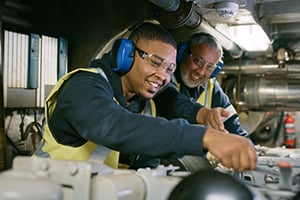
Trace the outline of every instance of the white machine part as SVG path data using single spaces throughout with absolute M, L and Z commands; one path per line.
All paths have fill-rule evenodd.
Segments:
M 271 148 L 263 146 L 257 145 L 255 147 L 257 151 L 258 159 L 257 163 L 256 170 L 246 171 L 239 173 L 235 172 L 233 169 L 224 167 L 216 157 L 209 153 L 206 155 L 209 161 L 215 170 L 220 172 L 229 174 L 241 180 L 251 191 L 255 196 L 255 200 L 289 200 L 294 199 L 295 195 L 299 193 L 300 195 L 300 149 L 288 149 L 284 147 L 279 147 Z
M 83 162 L 77 161 L 62 161 L 45 158 L 23 156 L 25 157 L 15 157 L 12 169 L 0 173 L 0 200 L 7 200 L 97 200 L 101 199 L 110 200 L 167 200 L 169 196 L 175 187 L 185 177 L 193 172 L 177 171 L 178 167 L 171 166 L 160 166 L 155 169 L 151 169 L 145 168 L 137 170 L 119 169 L 113 169 L 105 165 L 99 160 L 95 160 Z M 218 160 L 209 159 L 215 170 L 224 173 L 228 173 L 242 181 L 254 195 L 256 200 L 272 200 L 291 199 L 300 194 L 300 149 L 270 148 L 266 147 L 256 146 L 258 157 L 258 161 L 256 170 L 239 173 L 227 168 L 221 167 Z
M 155 169 L 142 169 L 137 171 L 124 169 L 115 170 L 106 166 L 99 162 L 95 161 L 84 162 L 76 161 L 66 161 L 52 160 L 47 158 L 29 157 L 16 157 L 13 163 L 13 169 L 0 173 L 0 199 L 4 200 L 93 200 L 105 199 L 106 200 L 164 200 L 168 198 L 169 194 L 175 186 L 182 178 L 182 176 L 168 176 L 167 173 L 173 171 L 178 168 L 173 166 L 166 167 L 160 166 Z
M 257 145 L 256 147 L 258 154 L 258 160 L 256 170 L 252 171 L 246 171 L 242 173 L 241 178 L 244 183 L 249 186 L 249 188 L 264 199 L 278 200 L 285 199 L 295 199 L 295 195 L 299 193 L 300 189 L 300 149 L 288 149 L 281 147 L 270 148 Z

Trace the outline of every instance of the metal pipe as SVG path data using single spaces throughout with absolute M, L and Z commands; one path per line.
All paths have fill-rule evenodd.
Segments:
M 185 25 L 194 31 L 203 31 L 212 34 L 220 43 L 225 50 L 229 51 L 233 58 L 239 58 L 243 52 L 241 48 L 231 40 L 223 34 L 210 25 L 206 20 L 202 19 L 201 14 L 196 12 L 197 11 L 194 5 L 183 1 L 181 5 L 179 0 L 177 2 L 170 0 L 149 0 L 151 2 L 167 11 L 166 4 L 178 4 L 177 9 L 171 11 L 177 11 L 175 12 L 165 12 L 161 13 L 157 12 L 156 15 L 159 21 L 167 27 L 172 29 L 181 27 L 181 26 Z
M 31 23 L 27 22 L 29 21 L 25 19 L 24 16 L 30 14 L 31 10 L 31 8 L 27 6 L 17 2 L 10 1 L 6 1 L 2 9 L 2 14 L 1 18 L 2 22 L 8 24 L 12 24 L 18 26 L 27 28 L 31 26 Z
M 196 5 L 191 2 L 187 2 L 183 1 L 180 3 L 178 3 L 178 9 L 175 9 L 177 10 L 171 12 L 166 10 L 167 9 L 162 8 L 163 6 L 160 1 L 156 1 L 156 3 L 161 6 L 156 6 L 158 7 L 154 9 L 154 15 L 158 20 L 162 24 L 167 28 L 172 29 L 176 29 L 185 26 L 191 29 L 198 27 L 201 22 L 202 19 L 200 15 L 199 16 L 195 10 L 195 6 Z
M 4 5 L 5 5 L 6 8 L 11 8 L 11 9 L 20 11 L 25 12 L 31 12 L 31 8 L 30 7 L 20 3 L 13 1 L 6 1 Z
M 289 62 L 284 63 L 284 67 L 280 68 L 277 62 L 272 60 L 261 61 L 257 60 L 243 60 L 238 63 L 237 61 L 231 62 L 226 61 L 222 69 L 222 74 L 236 74 L 238 73 L 245 74 L 291 74 L 300 73 L 300 62 L 293 61 L 293 63 Z
M 156 5 L 162 8 L 167 11 L 175 11 L 179 8 L 180 2 L 180 0 L 151 0 L 149 1 Z
M 31 27 L 31 23 L 30 23 L 27 21 L 23 19 L 19 18 L 6 15 L 2 15 L 2 19 L 3 23 L 10 24 L 18 26 L 27 28 Z
M 3 82 L 3 65 L 2 60 L 1 58 L 0 60 L 0 75 L 1 73 L 0 80 L 0 86 L 1 90 L 0 91 L 0 100 L 1 98 L 0 105 L 0 171 L 5 170 L 6 164 L 5 160 L 6 160 L 5 138 L 5 113 L 3 99 L 4 101 L 3 87 L 4 89 Z M 3 42 L 2 38 L 4 37 L 0 37 L 0 53 L 2 59 L 3 58 L 3 49 L 2 51 L 3 46 Z M 0 21 L 0 33 L 3 33 L 1 19 Z M 0 18 L 1 16 L 2 10 L 0 10 Z
M 239 106 L 241 111 L 275 111 L 300 111 L 300 76 L 295 77 L 288 75 L 272 75 L 270 76 L 259 77 L 253 76 L 242 76 L 240 84 L 235 77 L 225 81 L 223 81 L 222 85 L 226 94 L 228 95 L 234 105 Z
M 205 32 L 209 33 L 215 37 L 225 50 L 229 51 L 230 53 L 233 58 L 239 58 L 242 54 L 243 52 L 241 48 L 235 43 L 230 39 L 220 32 L 213 27 L 204 19 L 202 19 L 201 24 L 201 25 L 196 28 L 196 30 Z

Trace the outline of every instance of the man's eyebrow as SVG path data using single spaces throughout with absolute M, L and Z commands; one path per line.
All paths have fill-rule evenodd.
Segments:
M 208 62 L 201 56 L 196 55 L 192 54 L 192 55 L 202 59 L 203 60 L 208 64 L 215 65 L 218 63 L 214 64 L 210 62 Z

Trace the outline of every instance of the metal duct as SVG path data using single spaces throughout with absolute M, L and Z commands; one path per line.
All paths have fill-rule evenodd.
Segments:
M 239 64 L 238 61 L 230 62 L 231 61 L 226 61 L 224 66 L 222 69 L 222 74 L 235 74 L 235 75 L 239 73 L 242 74 L 254 75 L 255 74 L 267 74 L 280 75 L 285 74 L 283 75 L 292 74 L 300 74 L 300 62 L 294 61 L 284 63 L 280 68 L 277 62 L 273 60 L 266 60 L 262 61 L 258 60 L 242 60 Z
M 222 84 L 225 92 L 229 97 L 234 105 L 236 105 L 239 111 L 300 111 L 300 77 L 294 77 L 287 75 L 273 75 L 271 76 L 260 77 L 252 76 L 243 76 L 239 79 L 235 78 L 224 81 Z M 240 83 L 236 80 L 241 80 Z
M 167 11 L 175 11 L 179 8 L 180 2 L 180 0 L 151 0 L 149 1 L 156 5 L 166 10 Z
M 2 23 L 10 24 L 22 27 L 26 27 L 27 28 L 31 26 L 31 24 L 23 19 L 16 17 L 9 16 L 5 15 L 3 15 L 1 19 L 4 22 Z
M 229 51 L 233 58 L 239 58 L 243 52 L 241 48 L 235 43 L 230 39 L 210 25 L 204 18 L 203 20 L 201 16 L 196 10 L 196 5 L 192 2 L 188 2 L 182 1 L 179 5 L 178 9 L 171 12 L 166 9 L 166 5 L 175 4 L 174 0 L 166 1 L 168 0 L 151 0 L 149 1 L 156 5 L 162 9 L 155 9 L 154 14 L 158 21 L 166 27 L 170 29 L 177 29 L 185 26 L 193 30 L 193 32 L 197 31 L 197 32 L 201 31 L 209 33 L 215 36 L 225 50 Z
M 21 27 L 29 28 L 31 25 L 27 16 L 30 15 L 31 11 L 31 8 L 27 6 L 17 2 L 7 0 L 4 4 L 1 15 L 1 19 L 4 24 L 8 24 Z
M 192 2 L 188 2 L 182 1 L 179 5 L 178 9 L 174 11 L 169 11 L 164 8 L 165 1 L 155 1 L 155 5 L 159 6 L 155 8 L 154 9 L 154 15 L 161 24 L 170 29 L 176 29 L 185 26 L 192 29 L 198 27 L 201 23 L 202 17 L 195 12 L 195 6 Z M 154 2 L 151 0 L 152 4 Z
M 224 49 L 228 51 L 233 58 L 239 58 L 242 56 L 243 52 L 243 51 L 239 46 L 226 36 L 224 34 L 217 30 L 209 24 L 206 20 L 202 19 L 201 26 L 198 26 L 196 30 L 198 31 L 196 32 L 206 32 L 214 36 L 222 46 Z

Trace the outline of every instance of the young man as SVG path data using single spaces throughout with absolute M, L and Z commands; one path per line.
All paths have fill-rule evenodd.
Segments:
M 45 108 L 46 120 L 44 135 L 42 142 L 35 155 L 40 156 L 49 156 L 54 159 L 87 160 L 97 153 L 105 157 L 105 163 L 112 167 L 118 167 L 119 152 L 130 155 L 135 155 L 133 159 L 138 160 L 140 156 L 156 158 L 176 158 L 186 155 L 204 156 L 204 152 L 209 151 L 218 158 L 224 166 L 231 167 L 238 171 L 255 168 L 257 159 L 256 152 L 252 144 L 245 138 L 235 135 L 225 134 L 209 127 L 189 124 L 185 119 L 167 120 L 163 118 L 156 118 L 146 115 L 145 107 L 155 94 L 169 82 L 170 78 L 176 67 L 176 44 L 170 33 L 158 25 L 150 23 L 144 23 L 133 30 L 129 38 L 116 41 L 110 53 L 105 55 L 99 60 L 94 60 L 88 68 L 78 69 L 69 73 L 59 81 L 47 99 Z
M 192 123 L 197 123 L 209 125 L 215 128 L 243 136 L 248 136 L 247 132 L 240 124 L 238 115 L 231 103 L 228 97 L 223 91 L 215 77 L 220 70 L 221 66 L 216 66 L 220 63 L 223 53 L 222 48 L 215 38 L 209 34 L 205 33 L 193 33 L 190 37 L 188 42 L 184 42 L 179 45 L 177 57 L 177 63 L 178 67 L 174 73 L 172 82 L 182 95 L 183 94 L 188 98 L 185 98 L 177 94 L 172 87 L 167 87 L 155 97 L 155 102 L 160 115 L 170 119 L 178 116 L 178 112 L 182 111 L 186 113 L 184 117 Z M 214 108 L 219 109 L 221 115 L 223 115 L 224 127 L 219 128 L 216 124 L 212 124 L 205 122 L 201 119 L 194 121 L 195 117 L 200 106 L 199 104 L 209 108 Z M 202 116 L 208 111 L 202 110 Z M 172 101 L 167 100 L 171 95 Z M 195 104 L 194 106 L 191 102 Z

